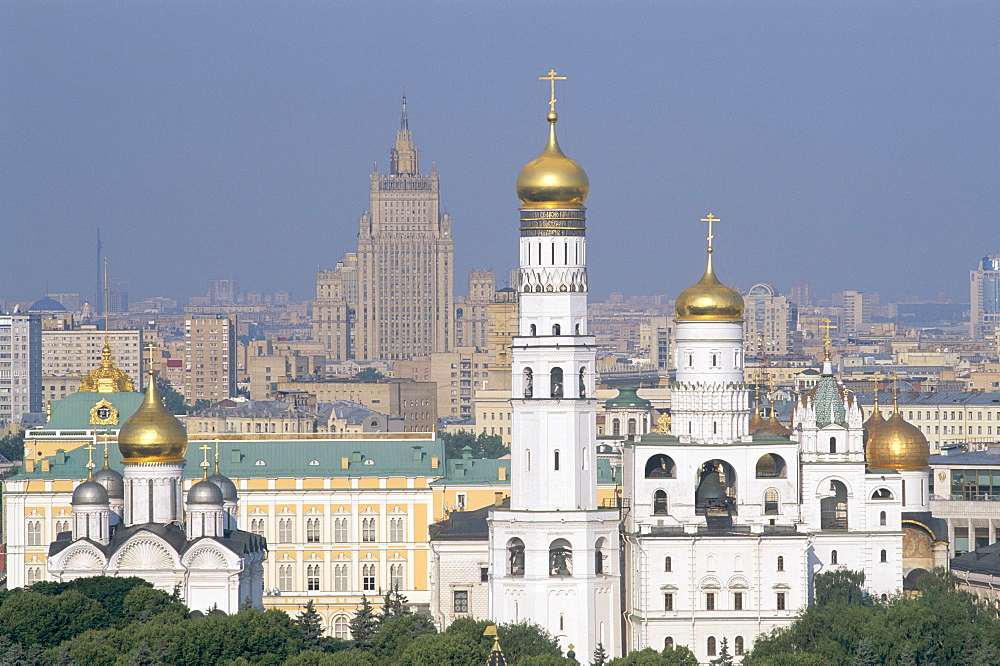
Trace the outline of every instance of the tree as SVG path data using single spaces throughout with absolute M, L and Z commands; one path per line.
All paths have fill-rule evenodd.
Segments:
M 410 614 L 385 620 L 373 640 L 372 651 L 378 656 L 389 663 L 395 663 L 413 640 L 422 635 L 438 633 L 433 623 L 427 616 L 419 614 Z
M 108 625 L 109 615 L 99 603 L 76 590 L 68 590 L 55 596 L 40 593 L 29 589 L 9 595 L 0 606 L 0 626 L 12 640 L 28 646 L 53 647 L 89 629 L 99 629 Z
M 450 433 L 439 431 L 438 436 L 445 444 L 445 454 L 448 459 L 457 459 L 463 457 L 463 448 L 470 447 L 473 457 L 480 458 L 497 459 L 509 453 L 509 447 L 505 446 L 500 435 L 488 435 L 480 432 L 478 436 L 467 432 Z
M 379 622 L 366 596 L 362 595 L 362 606 L 357 610 L 349 625 L 351 636 L 357 649 L 366 650 L 370 650 L 372 646 L 372 641 L 379 628 Z
M 384 623 L 389 620 L 411 614 L 408 604 L 408 599 L 398 591 L 398 587 L 394 587 L 386 592 L 379 618 L 379 623 Z
M 682 645 L 671 647 L 665 647 L 662 653 L 665 666 L 698 666 L 699 663 L 693 652 L 686 646 Z
M 631 652 L 626 656 L 614 659 L 608 663 L 608 666 L 663 666 L 668 663 L 663 655 L 651 648 L 646 648 L 642 650 Z
M 720 644 L 720 648 L 718 657 L 710 662 L 712 664 L 718 666 L 733 666 L 734 662 L 732 656 L 729 652 L 727 637 L 722 637 Z
M 315 607 L 313 599 L 309 599 L 304 609 L 296 618 L 296 623 L 302 635 L 303 641 L 307 650 L 321 649 L 323 645 L 323 638 L 322 619 Z
M 865 578 L 864 572 L 845 569 L 837 569 L 832 571 L 819 573 L 814 577 L 815 603 L 821 606 L 837 603 L 850 604 L 863 604 L 864 596 L 862 589 Z
M 385 378 L 385 375 L 375 368 L 371 367 L 365 367 L 354 375 L 354 378 L 363 381 L 376 381 Z
M 608 659 L 608 657 L 602 642 L 599 642 L 593 654 L 593 666 L 604 666 Z
M 0 454 L 11 461 L 19 461 L 23 459 L 25 430 L 15 433 L 11 433 L 0 438 Z
M 853 662 L 853 666 L 876 666 L 881 662 L 876 658 L 872 641 L 867 639 L 864 639 L 859 642 Z
M 173 386 L 168 380 L 158 374 L 155 378 L 156 388 L 166 407 L 172 414 L 178 415 L 187 414 L 187 409 L 183 395 L 176 391 Z
M 400 666 L 426 666 L 432 664 L 437 664 L 453 666 L 479 666 L 484 663 L 488 655 L 488 648 L 484 648 L 479 642 L 471 640 L 464 635 L 444 633 L 445 634 L 427 634 L 419 636 L 405 649 L 396 664 Z M 508 659 L 508 663 L 515 664 L 515 661 Z

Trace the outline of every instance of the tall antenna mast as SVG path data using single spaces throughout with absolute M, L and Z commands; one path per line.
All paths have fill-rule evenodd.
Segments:
M 105 344 L 109 344 L 109 293 L 108 286 L 107 263 L 107 258 L 104 256 L 104 272 L 103 281 L 104 303 L 105 333 Z
M 101 265 L 103 246 L 100 233 L 100 229 L 98 226 L 97 231 L 97 243 L 96 247 L 97 251 L 97 269 L 96 273 L 97 283 L 97 289 L 94 295 L 94 303 L 93 303 L 95 310 L 99 307 L 101 291 Z

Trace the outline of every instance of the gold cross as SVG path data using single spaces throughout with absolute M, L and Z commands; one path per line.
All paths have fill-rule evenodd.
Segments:
M 147 355 L 148 371 L 151 375 L 153 372 L 153 352 L 157 350 L 157 346 L 151 341 L 146 345 Z
M 884 379 L 884 376 L 880 375 L 876 372 L 875 372 L 866 378 L 873 383 L 873 395 L 874 403 L 877 404 L 878 400 L 878 382 L 882 379 Z
M 549 103 L 550 107 L 550 111 L 554 111 L 556 102 L 555 93 L 555 80 L 565 80 L 568 78 L 564 76 L 557 76 L 556 70 L 552 69 L 547 76 L 538 77 L 539 80 L 550 80 L 550 99 Z
M 834 330 L 838 328 L 837 326 L 831 324 L 831 319 L 825 319 L 825 324 L 820 324 L 819 328 L 825 329 L 824 338 L 823 336 L 825 361 L 831 361 L 830 352 L 830 345 L 831 341 L 830 330 Z
M 203 451 L 203 461 L 200 466 L 203 468 L 204 474 L 204 478 L 208 478 L 208 469 L 210 465 L 208 461 L 208 452 L 212 450 L 212 446 L 207 443 L 199 448 Z
M 713 229 L 713 223 L 715 222 L 722 221 L 718 218 L 715 218 L 713 214 L 709 213 L 706 218 L 701 218 L 700 221 L 708 223 L 708 234 L 707 238 L 708 244 L 708 252 L 712 254 L 713 248 L 712 242 L 714 238 Z
M 92 470 L 95 466 L 93 462 L 93 451 L 97 449 L 92 443 L 84 447 L 84 448 L 88 450 L 88 458 L 89 458 L 87 466 L 88 470 Z

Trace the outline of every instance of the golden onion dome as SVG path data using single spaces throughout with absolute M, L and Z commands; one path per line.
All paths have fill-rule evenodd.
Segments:
M 928 440 L 918 428 L 904 420 L 897 409 L 885 423 L 870 432 L 866 447 L 866 459 L 868 467 L 872 469 L 923 470 L 929 469 L 929 457 L 930 453 Z
M 885 419 L 880 412 L 877 397 L 873 407 L 873 410 L 869 417 L 863 424 L 863 428 L 866 434 L 869 436 L 874 432 L 874 430 L 886 423 Z
M 589 180 L 583 168 L 564 154 L 557 141 L 555 126 L 559 115 L 554 111 L 550 111 L 547 116 L 549 124 L 549 136 L 547 144 L 541 154 L 523 167 L 516 181 L 517 194 L 524 209 L 582 209 L 589 193 Z
M 772 412 L 768 419 L 758 431 L 762 433 L 767 433 L 780 436 L 790 436 L 793 431 L 779 421 L 772 408 Z
M 751 435 L 757 432 L 766 424 L 760 413 L 759 406 L 755 403 L 754 409 L 748 424 L 748 431 Z
M 82 392 L 98 392 L 102 393 L 117 392 L 134 392 L 135 388 L 132 379 L 115 365 L 112 359 L 112 351 L 110 345 L 106 340 L 102 350 L 102 359 L 98 368 L 91 371 L 84 377 L 78 390 Z
M 743 321 L 744 302 L 740 294 L 735 290 L 722 284 L 714 273 L 712 258 L 712 249 L 710 246 L 705 273 L 697 283 L 683 290 L 674 303 L 678 321 Z
M 188 441 L 186 430 L 179 420 L 165 408 L 158 394 L 153 374 L 150 372 L 145 399 L 139 408 L 125 423 L 120 430 L 118 438 L 119 449 L 126 464 L 147 463 L 183 463 Z

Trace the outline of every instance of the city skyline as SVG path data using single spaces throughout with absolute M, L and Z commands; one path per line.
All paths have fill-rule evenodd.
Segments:
M 596 301 L 610 293 L 675 295 L 698 275 L 704 232 L 696 221 L 710 211 L 723 220 L 716 238 L 720 278 L 728 284 L 775 283 L 783 293 L 794 281 L 809 281 L 818 295 L 849 289 L 880 292 L 886 302 L 947 291 L 953 300 L 967 300 L 967 270 L 994 251 L 996 197 L 997 75 L 987 54 L 996 50 L 996 5 L 927 3 L 902 13 L 877 3 L 801 6 L 790 3 L 637 5 L 622 11 L 584 3 L 567 30 L 557 4 L 539 17 L 526 5 L 473 8 L 381 5 L 339 8 L 301 4 L 236 8 L 217 5 L 8 4 L 1 9 L 4 70 L 0 111 L 8 120 L 0 149 L 0 181 L 9 195 L 0 216 L 9 248 L 24 248 L 0 268 L 0 298 L 31 301 L 48 293 L 92 290 L 98 226 L 115 275 L 125 278 L 132 297 L 201 295 L 212 278 L 229 277 L 260 291 L 288 290 L 296 301 L 312 298 L 316 269 L 329 269 L 356 244 L 356 216 L 367 208 L 366 181 L 373 160 L 386 170 L 404 87 L 409 97 L 411 127 L 426 162 L 437 162 L 454 228 L 457 276 L 474 267 L 495 267 L 501 277 L 517 260 L 507 248 L 516 231 L 513 178 L 540 137 L 536 114 L 546 106 L 547 84 L 523 85 L 553 67 L 570 78 L 560 92 L 561 134 L 566 155 L 586 165 L 594 189 L 588 202 Z M 514 34 L 489 32 L 497 24 L 523 26 Z

